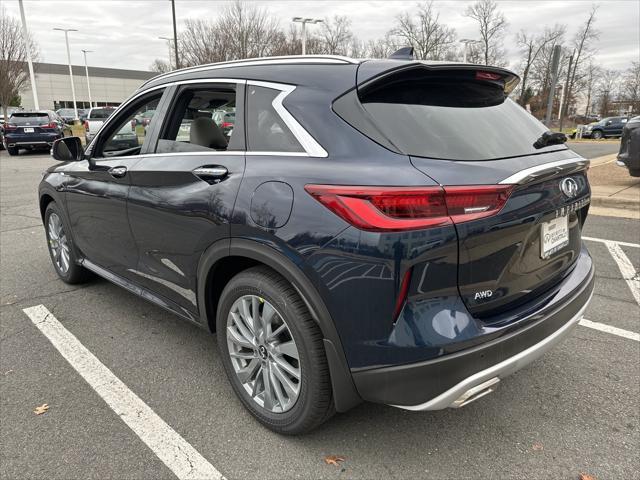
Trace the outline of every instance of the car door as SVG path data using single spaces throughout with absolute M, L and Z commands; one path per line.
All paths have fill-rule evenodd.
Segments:
M 216 83 L 190 83 L 176 87 L 175 94 L 167 109 L 154 152 L 133 165 L 130 171 L 131 188 L 128 205 L 129 220 L 139 253 L 135 282 L 168 300 L 184 314 L 197 319 L 196 281 L 198 264 L 204 250 L 218 240 L 229 237 L 229 223 L 237 193 L 245 168 L 243 115 L 226 136 L 213 118 L 221 117 L 215 113 L 221 109 L 242 112 L 245 86 L 242 82 Z
M 68 178 L 65 184 L 67 208 L 74 240 L 83 257 L 91 263 L 122 277 L 131 278 L 131 270 L 137 266 L 138 253 L 127 216 L 127 199 L 130 187 L 130 171 L 134 165 L 140 161 L 148 143 L 147 137 L 139 132 L 135 133 L 135 143 L 122 142 L 122 133 L 140 111 L 157 107 L 162 98 L 163 90 L 159 89 L 134 99 L 112 118 L 87 150 L 88 162 L 74 162 L 65 173 Z

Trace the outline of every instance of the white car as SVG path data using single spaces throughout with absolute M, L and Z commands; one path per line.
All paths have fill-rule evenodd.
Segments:
M 86 131 L 86 138 L 87 142 L 90 142 L 98 131 L 102 126 L 107 118 L 115 111 L 115 107 L 98 107 L 94 108 L 91 108 L 88 113 L 87 118 L 84 123 Z

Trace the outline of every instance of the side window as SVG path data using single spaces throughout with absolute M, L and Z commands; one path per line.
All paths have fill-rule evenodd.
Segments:
M 185 87 L 178 95 L 176 100 L 173 104 L 157 145 L 156 153 L 184 152 L 193 151 L 225 151 L 233 148 L 232 141 L 235 123 L 236 105 L 236 88 L 233 83 L 225 86 L 207 87 Z
M 163 91 L 158 91 L 147 97 L 143 100 L 134 104 L 127 110 L 121 113 L 118 119 L 111 123 L 100 142 L 100 146 L 97 152 L 97 157 L 108 157 L 138 154 L 146 138 L 147 131 L 150 131 L 150 125 L 162 95 Z M 103 115 L 106 115 L 106 110 Z
M 304 152 L 303 148 L 277 112 L 273 106 L 273 100 L 282 92 L 269 88 L 247 85 L 247 145 L 249 151 L 282 152 Z

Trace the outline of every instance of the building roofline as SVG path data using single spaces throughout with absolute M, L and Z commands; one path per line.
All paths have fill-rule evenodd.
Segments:
M 114 78 L 119 78 L 137 80 L 148 80 L 156 75 L 156 72 L 136 70 L 118 69 L 112 68 L 88 66 L 89 73 L 91 77 Z M 69 75 L 69 68 L 67 64 L 59 64 L 39 62 L 34 62 L 34 70 L 36 74 L 58 74 Z M 74 75 L 81 76 L 85 76 L 85 69 L 84 65 L 72 65 L 72 70 Z
M 261 57 L 214 63 L 185 68 L 158 75 L 150 79 L 139 88 L 141 88 L 153 81 L 160 80 L 187 73 L 237 67 L 265 65 L 294 64 L 357 64 L 361 61 L 349 57 L 334 55 L 291 55 L 289 56 L 283 56 Z

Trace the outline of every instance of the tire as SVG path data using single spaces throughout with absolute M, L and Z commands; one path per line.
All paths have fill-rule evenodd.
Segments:
M 90 272 L 78 264 L 78 260 L 72 240 L 68 233 L 70 231 L 59 208 L 55 202 L 50 202 L 46 208 L 44 220 L 48 248 L 54 268 L 59 277 L 67 284 L 76 284 L 83 283 L 88 280 L 91 276 Z M 61 230 L 55 231 L 59 221 Z
M 629 169 L 630 176 L 635 177 L 640 177 L 640 168 L 636 168 L 638 169 Z
M 10 156 L 17 156 L 19 153 L 19 149 L 16 147 L 7 147 L 7 151 Z
M 330 418 L 335 412 L 329 371 L 320 330 L 308 311 L 304 303 L 293 287 L 283 277 L 266 267 L 254 267 L 240 273 L 231 279 L 222 292 L 216 317 L 217 341 L 225 371 L 236 394 L 247 409 L 258 421 L 271 430 L 283 434 L 299 434 L 308 432 Z M 270 307 L 276 312 L 272 315 L 271 330 L 282 331 L 273 342 L 261 341 L 262 336 L 260 327 L 242 339 L 253 338 L 252 347 L 239 347 L 234 338 L 241 331 L 237 327 L 243 301 L 247 301 L 247 310 L 252 318 L 257 305 L 261 321 L 269 317 Z M 299 380 L 296 385 L 294 375 L 286 376 L 290 384 L 298 387 L 295 401 L 279 379 L 286 371 L 279 366 L 283 359 L 299 373 Z M 251 376 L 255 380 L 242 383 L 236 369 L 243 366 L 249 370 L 259 370 Z M 272 373 L 274 380 L 270 385 L 274 402 L 269 409 L 265 378 L 269 379 Z M 291 346 L 293 340 L 298 360 L 279 349 L 281 345 Z M 246 355 L 244 359 L 232 358 L 232 349 L 235 355 Z M 277 388 L 286 397 L 283 401 L 276 393 Z M 243 323 L 245 328 L 251 323 Z
M 592 139 L 598 140 L 602 138 L 604 138 L 603 132 L 599 130 L 594 130 L 591 135 Z

